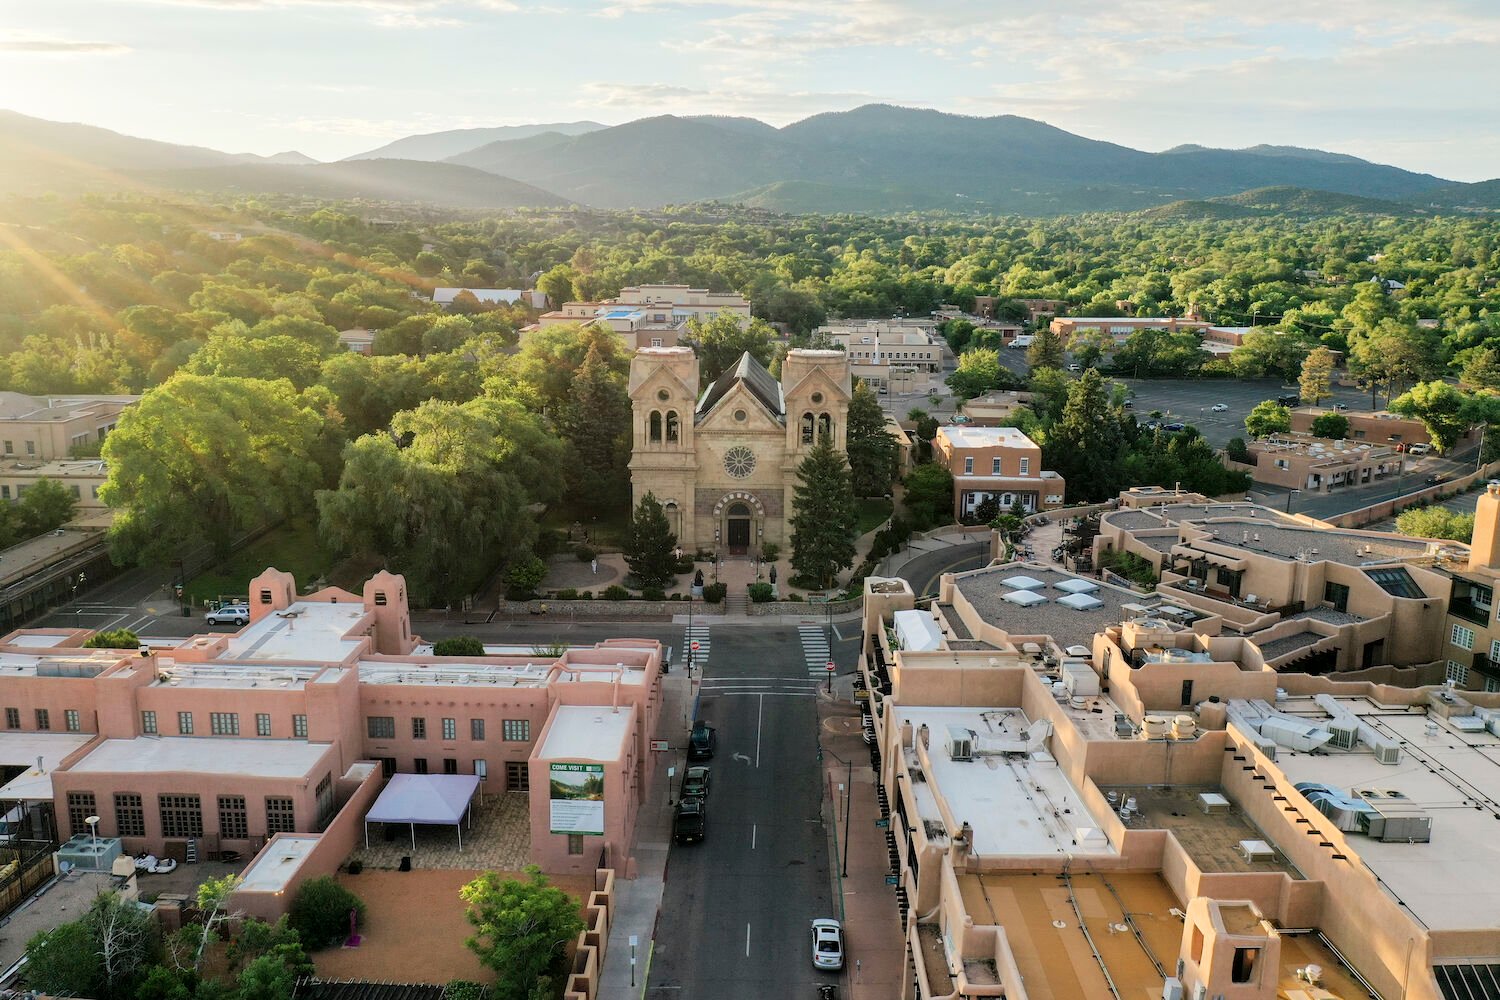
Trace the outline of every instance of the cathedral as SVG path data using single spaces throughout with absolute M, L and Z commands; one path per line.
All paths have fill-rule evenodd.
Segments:
M 630 467 L 633 505 L 649 492 L 662 504 L 680 545 L 688 551 L 707 550 L 726 556 L 749 555 L 768 542 L 787 548 L 798 465 L 819 439 L 830 438 L 836 451 L 845 451 L 847 412 L 853 388 L 847 354 L 834 350 L 791 350 L 782 362 L 780 382 L 748 352 L 702 392 L 698 359 L 688 347 L 641 348 L 633 355 L 629 383 L 633 423 Z

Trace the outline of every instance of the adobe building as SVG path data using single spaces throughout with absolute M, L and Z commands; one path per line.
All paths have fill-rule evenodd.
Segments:
M 940 426 L 933 442 L 934 460 L 944 465 L 954 476 L 954 517 L 959 520 L 972 516 L 986 500 L 995 499 L 1003 513 L 1018 502 L 1028 513 L 1062 507 L 1065 498 L 1066 482 L 1058 473 L 1041 469 L 1041 449 L 1017 428 L 965 424 Z
M 121 411 L 141 398 L 133 395 L 38 397 L 0 390 L 0 458 L 25 462 L 50 461 L 70 458 L 73 448 L 95 447 L 115 428 Z
M 747 353 L 708 387 L 700 391 L 699 361 L 689 347 L 641 349 L 633 357 L 628 388 L 632 404 L 632 504 L 651 492 L 662 505 L 680 545 L 687 550 L 709 550 L 731 556 L 746 555 L 768 541 L 784 546 L 789 542 L 791 509 L 799 464 L 820 440 L 828 439 L 839 453 L 845 450 L 848 405 L 853 391 L 848 356 L 837 350 L 791 350 L 782 362 L 780 382 Z
M 939 384 L 946 344 L 934 333 L 932 321 L 878 320 L 850 320 L 820 327 L 814 331 L 814 338 L 822 337 L 846 352 L 850 360 L 852 375 L 870 384 L 877 392 L 893 394 L 926 393 Z
M 1349 422 L 1348 439 L 1355 441 L 1388 446 L 1403 450 L 1415 444 L 1431 444 L 1431 437 L 1422 421 L 1386 411 L 1367 412 L 1355 411 L 1337 411 L 1324 407 L 1300 407 L 1291 411 L 1291 430 L 1295 433 L 1311 433 L 1313 423 L 1319 416 L 1334 414 L 1345 417 Z M 1478 444 L 1482 429 L 1476 426 L 1465 431 L 1452 446 L 1450 452 L 1461 452 Z
M 1500 693 L 1500 623 L 1495 602 L 1495 591 L 1500 585 L 1500 482 L 1491 481 L 1476 502 L 1474 531 L 1466 560 L 1456 558 L 1445 561 L 1440 568 L 1450 580 L 1446 619 L 1440 632 L 1445 681 L 1454 687 Z
M 1248 468 L 1254 482 L 1312 493 L 1327 494 L 1346 489 L 1379 484 L 1389 478 L 1400 476 L 1404 470 L 1403 455 L 1390 445 L 1359 442 L 1352 439 L 1326 439 L 1294 433 L 1253 440 L 1247 448 L 1254 461 L 1248 465 L 1225 462 L 1235 468 Z
M 614 299 L 597 302 L 568 302 L 538 318 L 537 328 L 568 323 L 586 323 L 607 327 L 621 338 L 627 352 L 649 347 L 672 347 L 678 344 L 688 322 L 694 319 L 707 320 L 720 316 L 730 316 L 744 329 L 751 321 L 750 302 L 735 292 L 720 293 L 684 285 L 643 285 L 623 289 Z

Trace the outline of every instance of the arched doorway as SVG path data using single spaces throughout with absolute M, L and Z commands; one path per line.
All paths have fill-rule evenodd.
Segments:
M 751 510 L 744 502 L 735 502 L 726 509 L 727 546 L 731 555 L 743 555 L 748 552 L 751 536 Z

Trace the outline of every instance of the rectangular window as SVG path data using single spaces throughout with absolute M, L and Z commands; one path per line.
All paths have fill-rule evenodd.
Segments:
M 485 739 L 485 719 L 471 719 L 471 739 L 477 741 L 481 741 Z
M 992 458 L 992 469 L 991 474 L 995 476 L 1002 475 L 1002 460 L 999 456 Z
M 291 833 L 295 831 L 294 800 L 286 797 L 268 797 L 266 800 L 267 836 L 277 833 Z
M 444 758 L 443 765 L 443 773 L 447 775 L 454 775 L 458 774 L 458 763 L 456 758 Z
M 966 456 L 964 459 L 964 474 L 973 474 L 974 461 L 972 456 Z
M 161 816 L 162 836 L 169 838 L 195 838 L 203 836 L 203 829 L 200 797 L 196 795 L 167 794 L 159 796 L 159 808 Z
M 327 773 L 317 784 L 315 790 L 315 795 L 318 806 L 318 823 L 320 829 L 326 826 L 334 811 L 335 805 L 335 799 L 331 773 Z
M 145 837 L 144 809 L 142 796 L 138 793 L 119 792 L 114 794 L 114 802 L 116 825 L 116 837 Z
M 525 742 L 530 740 L 530 720 L 504 720 L 502 724 L 502 737 L 504 741 Z
M 8 485 L 0 485 L 0 499 L 11 500 L 11 487 Z
M 584 837 L 580 834 L 568 834 L 568 855 L 582 855 L 584 847 Z
M 248 822 L 245 796 L 219 796 L 218 801 L 220 836 L 229 839 L 248 839 Z
M 529 769 L 526 761 L 507 761 L 506 766 L 506 791 L 529 791 Z
M 293 731 L 294 737 L 305 739 L 308 737 L 308 723 L 306 714 L 293 714 Z
M 1445 680 L 1461 686 L 1466 684 L 1468 671 L 1468 667 L 1460 662 L 1449 660 L 1446 668 Z
M 369 738 L 376 739 L 393 739 L 395 735 L 394 717 L 367 717 L 367 730 Z
M 426 722 L 425 718 L 415 717 L 411 719 L 412 737 L 414 739 L 422 740 L 426 739 Z
M 1492 640 L 1489 652 L 1489 658 L 1493 663 L 1500 664 L 1500 640 Z
M 50 713 L 48 709 L 35 709 L 36 727 L 38 730 L 45 731 L 50 730 Z
M 35 443 L 34 441 L 29 440 L 25 442 L 26 448 L 26 452 L 28 456 L 33 456 L 36 454 Z
M 1332 605 L 1333 609 L 1340 612 L 1347 612 L 1350 589 L 1347 585 L 1331 582 L 1325 582 L 1324 600 Z
M 1493 693 L 1500 692 L 1500 680 L 1492 677 L 1486 677 L 1484 684 L 1484 693 Z
M 238 714 L 234 713 L 213 712 L 211 716 L 211 733 L 215 735 L 238 736 L 240 732 Z
M 4 453 L 8 455 L 14 453 L 14 449 L 13 442 L 7 439 L 4 443 Z
M 141 713 L 142 733 L 153 735 L 158 734 L 157 713 L 153 710 L 143 710 Z
M 1029 469 L 1030 457 L 1022 457 L 1019 461 L 1019 467 L 1020 475 L 1025 476 L 1029 475 Z
M 67 797 L 67 810 L 69 825 L 72 835 L 85 834 L 91 832 L 86 819 L 97 815 L 95 796 L 93 792 L 68 792 Z
M 428 761 L 426 758 L 419 757 L 414 759 L 414 773 L 421 775 L 429 774 Z
M 1456 624 L 1451 627 L 1450 640 L 1451 644 L 1465 650 L 1472 650 L 1475 637 L 1474 630 Z
M 9 729 L 17 729 L 21 728 L 21 720 L 20 709 L 13 707 L 7 707 L 5 710 L 6 726 Z
M 65 723 L 65 729 L 69 732 L 80 732 L 80 714 L 78 710 L 69 709 L 64 711 Z
M 268 713 L 256 713 L 256 732 L 257 736 L 268 737 L 272 736 L 272 728 L 271 715 Z
M 259 592 L 260 603 L 264 605 L 271 605 L 273 598 L 272 592 L 268 589 L 264 589 Z
M 192 735 L 194 730 L 192 712 L 188 711 L 178 711 L 178 726 L 180 735 Z
M 456 719 L 450 718 L 444 718 L 441 720 L 442 738 L 445 741 L 449 741 L 456 740 Z

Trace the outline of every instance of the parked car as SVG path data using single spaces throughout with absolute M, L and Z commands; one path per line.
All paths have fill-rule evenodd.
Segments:
M 240 605 L 228 605 L 209 611 L 205 617 L 206 624 L 219 625 L 232 624 L 238 626 L 243 626 L 249 623 L 249 611 L 248 606 Z
M 706 836 L 706 800 L 701 797 L 680 799 L 674 816 L 673 829 L 674 840 L 679 844 L 701 842 Z
M 842 970 L 844 963 L 844 953 L 842 931 L 839 921 L 832 918 L 818 918 L 811 922 L 813 965 L 818 969 L 835 971 Z
M 1210 408 L 1211 412 L 1219 413 L 1220 412 L 1225 412 L 1229 409 L 1228 404 L 1222 402 L 1214 404 Z
M 1075 363 L 1070 363 L 1068 366 L 1068 371 L 1076 373 L 1081 372 L 1082 368 L 1081 364 Z
M 1134 400 L 1127 398 L 1122 403 L 1123 408 L 1128 409 L 1134 409 Z
M 1282 406 L 1293 408 L 1297 407 L 1301 405 L 1301 398 L 1299 393 L 1289 393 L 1283 394 L 1277 397 L 1277 403 Z
M 701 721 L 696 721 L 690 733 L 687 756 L 689 760 L 701 760 L 712 759 L 716 750 L 717 742 L 716 729 Z
M 1431 474 L 1426 477 L 1425 481 L 1427 485 L 1437 485 L 1446 481 L 1446 476 L 1439 474 Z
M 1341 402 L 1335 402 L 1331 404 L 1331 409 L 1335 411 L 1348 411 L 1350 407 L 1346 404 Z
M 685 799 L 692 797 L 706 798 L 709 792 L 710 780 L 710 768 L 703 766 L 688 767 L 683 779 L 680 792 L 680 798 Z
M 1180 422 L 1171 422 L 1160 425 L 1162 430 L 1170 432 L 1179 432 L 1185 430 L 1186 425 Z
M 1429 454 L 1431 450 L 1430 444 L 1420 442 L 1409 445 L 1407 450 L 1410 454 L 1420 456 Z

